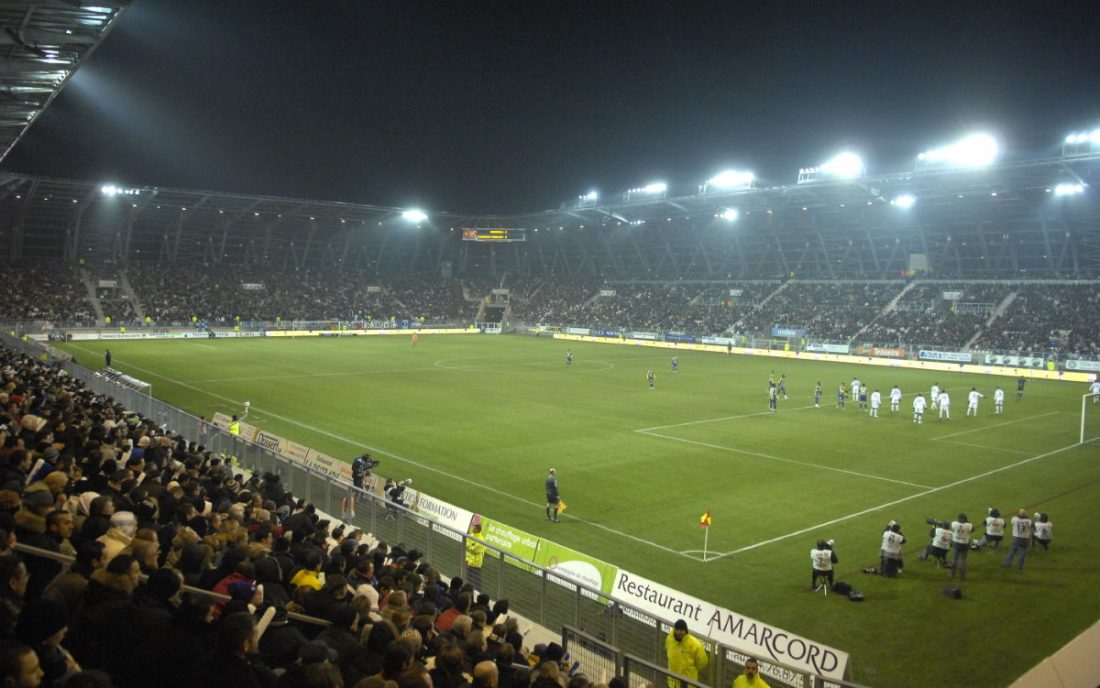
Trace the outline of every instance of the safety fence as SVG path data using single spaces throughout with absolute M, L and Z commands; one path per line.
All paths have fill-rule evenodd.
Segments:
M 38 360 L 49 360 L 95 391 L 171 431 L 205 446 L 208 450 L 236 457 L 242 470 L 278 476 L 285 490 L 309 501 L 321 512 L 344 516 L 345 523 L 390 544 L 401 543 L 407 551 L 415 548 L 441 573 L 461 576 L 495 599 L 508 599 L 512 610 L 544 628 L 575 628 L 574 647 L 583 640 L 603 648 L 599 652 L 619 653 L 632 659 L 620 663 L 621 672 L 629 668 L 649 684 L 669 672 L 660 668 L 665 662 L 664 641 L 671 629 L 667 623 L 611 598 L 600 591 L 564 578 L 545 568 L 481 541 L 488 551 L 480 569 L 468 568 L 465 557 L 467 533 L 431 520 L 370 491 L 356 489 L 352 485 L 294 461 L 260 445 L 241 439 L 203 418 L 198 417 L 63 358 L 52 356 L 45 345 L 0 334 L 0 342 Z M 819 686 L 859 686 L 853 683 L 823 679 L 816 674 L 759 659 L 769 684 L 794 688 L 815 688 Z M 723 658 L 715 667 L 735 666 L 747 656 L 721 645 L 707 644 L 712 655 Z M 728 685 L 726 669 L 716 669 L 713 685 Z M 354 516 L 345 512 L 346 498 L 353 494 L 358 498 Z M 593 667 L 593 674 L 604 667 Z

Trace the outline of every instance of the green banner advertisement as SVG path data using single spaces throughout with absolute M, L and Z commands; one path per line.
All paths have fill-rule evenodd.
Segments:
M 489 518 L 481 516 L 482 536 L 485 542 L 518 558 L 519 559 L 506 558 L 506 561 L 515 565 L 522 565 L 522 561 L 534 561 L 539 543 L 538 537 Z M 495 554 L 492 550 L 488 551 L 489 556 Z
M 618 572 L 616 567 L 569 548 L 544 539 L 539 541 L 538 549 L 533 558 L 534 563 L 565 579 L 599 590 L 603 593 L 609 595 Z

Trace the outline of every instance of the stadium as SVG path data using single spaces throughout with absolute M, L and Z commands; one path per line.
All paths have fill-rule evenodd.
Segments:
M 1052 139 L 1041 152 L 1017 150 L 979 131 L 911 155 L 908 168 L 877 172 L 849 151 L 768 179 L 734 168 L 696 180 L 641 180 L 636 188 L 578 195 L 547 211 L 482 214 L 25 173 L 0 164 L 0 276 L 10 287 L 1 303 L 4 532 L 16 536 L 0 567 L 25 589 L 5 598 L 4 671 L 31 646 L 51 682 L 75 673 L 60 655 L 123 686 L 226 681 L 234 657 L 279 671 L 291 685 L 352 685 L 373 675 L 420 688 L 451 639 L 464 646 L 466 682 L 486 660 L 514 685 L 568 686 L 729 685 L 753 658 L 771 686 L 1095 685 L 1100 581 L 1086 550 L 1100 482 L 1100 205 L 1094 187 L 1100 167 L 1100 128 Z M 0 143 L 6 157 L 126 13 L 129 2 L 70 7 L 16 1 L 0 14 L 13 31 L 9 49 Z M 671 668 L 665 641 L 679 618 L 703 644 L 710 663 L 693 676 Z M 974 524 L 953 569 L 925 554 L 939 521 Z M 241 657 L 221 644 L 234 622 L 183 632 L 216 601 L 221 618 L 266 631 Z M 388 676 L 375 628 L 391 640 L 416 628 L 413 653 L 426 667 Z M 509 613 L 530 642 L 485 625 L 474 643 L 437 623 L 444 616 L 503 620 Z M 835 578 L 862 593 L 857 604 L 818 578 L 806 555 L 827 539 L 836 554 Z M 1031 523 L 1059 523 L 1052 543 L 1027 535 L 1027 560 L 1014 558 L 1011 519 L 1018 512 Z M 60 616 L 70 635 L 48 650 L 31 620 Z M 101 599 L 62 596 L 54 582 L 80 574 Z M 993 509 L 1006 517 L 1004 541 L 976 547 Z M 92 505 L 100 494 L 135 519 L 136 532 Z M 117 536 L 126 540 L 113 569 L 93 546 Z M 904 562 L 882 554 L 893 524 L 904 534 Z M 555 509 L 543 494 L 551 467 L 562 496 Z M 58 535 L 59 511 L 79 522 L 73 538 Z M 144 582 L 125 584 L 120 562 L 140 569 Z M 367 453 L 378 462 L 364 477 L 351 462 Z M 102 638 L 122 638 L 135 657 L 116 652 Z M 332 658 L 309 658 L 318 637 Z M 274 647 L 295 630 L 289 656 Z M 561 666 L 548 678 L 539 657 Z

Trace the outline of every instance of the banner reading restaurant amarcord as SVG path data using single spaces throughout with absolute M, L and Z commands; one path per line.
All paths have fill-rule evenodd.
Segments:
M 692 632 L 746 654 L 836 679 L 843 679 L 847 675 L 849 658 L 847 653 L 821 644 L 759 621 L 752 619 L 620 569 L 611 592 L 612 598 L 642 611 L 670 624 L 681 618 L 687 622 Z

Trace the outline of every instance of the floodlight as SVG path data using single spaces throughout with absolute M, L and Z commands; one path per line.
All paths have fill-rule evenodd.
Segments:
M 726 208 L 716 215 L 718 217 L 728 222 L 734 222 L 738 219 L 739 215 L 739 211 L 734 208 Z
M 667 191 L 667 184 L 664 182 L 654 182 L 642 187 L 641 192 L 648 194 L 660 194 Z
M 579 197 L 579 200 L 593 202 L 598 200 L 599 196 L 598 191 L 593 190 Z
M 402 212 L 401 217 L 408 222 L 417 223 L 423 222 L 428 219 L 428 215 L 423 211 L 419 209 L 409 209 Z
M 726 170 L 708 180 L 704 186 L 704 191 L 711 187 L 723 190 L 727 190 L 741 188 L 751 188 L 754 180 L 754 174 L 749 171 Z
M 1054 196 L 1068 196 L 1083 193 L 1085 189 L 1085 185 L 1081 183 L 1059 183 L 1054 188 Z
M 105 184 L 100 188 L 101 193 L 106 196 L 113 196 L 117 194 L 119 190 L 115 185 L 111 184 Z
M 916 200 L 915 196 L 908 194 L 904 194 L 897 197 L 891 201 L 891 205 L 899 208 L 906 209 L 910 208 L 915 204 Z
M 962 167 L 974 167 L 988 165 L 995 161 L 998 154 L 998 145 L 993 136 L 984 133 L 970 134 L 954 143 L 918 154 L 918 161 L 929 164 Z
M 849 152 L 842 152 L 820 166 L 819 171 L 837 178 L 848 179 L 858 178 L 862 176 L 864 167 L 862 159 L 856 154 Z

